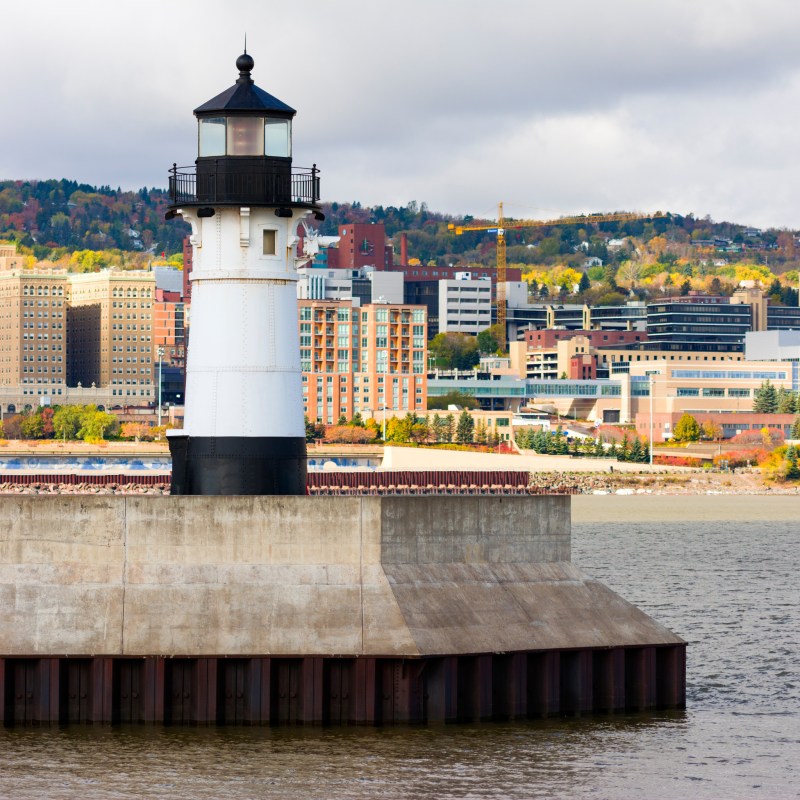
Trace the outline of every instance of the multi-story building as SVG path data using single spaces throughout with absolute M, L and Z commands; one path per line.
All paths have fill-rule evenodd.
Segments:
M 0 385 L 15 389 L 21 397 L 17 402 L 25 401 L 29 398 L 52 397 L 55 403 L 64 392 L 67 370 L 67 315 L 69 292 L 68 275 L 64 272 L 11 270 L 0 272 Z
M 457 273 L 455 280 L 442 280 L 438 281 L 439 291 L 439 332 L 459 332 L 476 335 L 490 327 L 492 323 L 492 286 L 488 279 L 473 279 L 471 272 Z
M 768 328 L 768 300 L 759 288 L 747 288 L 738 290 L 730 297 L 691 295 L 649 304 L 647 308 L 647 330 L 651 347 L 666 350 L 672 349 L 712 351 L 721 352 L 730 351 L 743 352 L 745 336 L 748 331 L 762 331 Z
M 105 270 L 98 272 L 70 276 L 70 301 L 67 313 L 67 350 L 68 356 L 67 385 L 72 386 L 110 386 L 112 396 L 125 404 L 143 404 L 152 402 L 154 395 L 154 374 L 153 309 L 155 289 L 154 275 L 149 272 Z
M 391 270 L 393 266 L 393 251 L 391 245 L 387 244 L 384 224 L 350 223 L 339 226 L 339 239 L 338 246 L 327 250 L 327 265 L 332 268 L 355 269 L 370 267 L 376 270 Z
M 105 405 L 146 405 L 153 401 L 153 302 L 154 282 L 152 273 L 105 270 L 99 273 L 73 274 L 58 270 L 44 271 L 14 269 L 0 272 L 0 404 L 5 412 L 38 403 L 93 402 Z
M 401 304 L 370 304 L 359 308 L 349 301 L 299 300 L 299 313 L 301 360 L 305 414 L 312 420 L 333 424 L 342 416 L 350 420 L 357 412 L 365 418 L 376 418 L 386 409 L 387 413 L 403 415 L 409 412 L 424 412 L 427 406 L 427 379 L 425 368 L 427 353 L 425 308 Z
M 387 271 L 380 271 L 370 268 L 352 269 L 335 269 L 305 266 L 298 269 L 298 298 L 318 300 L 353 300 L 362 305 L 378 302 L 403 303 L 403 274 Z

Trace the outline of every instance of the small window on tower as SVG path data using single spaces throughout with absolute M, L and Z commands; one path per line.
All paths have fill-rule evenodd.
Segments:
M 276 230 L 267 230 L 266 228 L 263 232 L 263 255 L 276 255 Z

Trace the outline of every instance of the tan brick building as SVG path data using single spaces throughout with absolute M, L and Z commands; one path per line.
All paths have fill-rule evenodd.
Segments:
M 22 398 L 50 396 L 55 403 L 65 388 L 66 364 L 66 315 L 69 293 L 68 275 L 64 272 L 38 272 L 13 269 L 0 272 L 0 386 L 18 388 Z
M 0 404 L 5 412 L 44 402 L 53 404 L 91 402 L 112 405 L 147 405 L 154 400 L 153 311 L 155 284 L 152 273 L 105 270 L 98 273 L 72 274 L 59 270 L 26 270 L 18 266 L 0 272 Z M 7 264 L 14 256 L 0 256 L 0 266 Z
M 120 398 L 121 403 L 143 404 L 152 401 L 154 388 L 153 373 L 153 310 L 155 283 L 152 273 L 143 272 L 104 270 L 100 272 L 70 276 L 71 294 L 68 312 L 68 363 L 67 384 L 72 386 L 93 384 L 110 388 L 112 397 Z
M 311 420 L 333 425 L 343 414 L 348 420 L 358 412 L 365 418 L 379 418 L 385 407 L 390 415 L 403 415 L 412 411 L 424 414 L 427 406 L 427 321 L 425 307 L 401 304 L 372 304 L 359 307 L 348 301 L 299 300 L 299 313 L 301 363 L 305 412 Z

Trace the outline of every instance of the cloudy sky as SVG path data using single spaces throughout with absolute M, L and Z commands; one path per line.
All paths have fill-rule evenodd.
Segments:
M 673 211 L 762 226 L 799 228 L 800 4 L 793 0 L 571 0 L 459 0 L 305 0 L 156 1 L 40 0 L 4 4 L 2 19 L 0 129 L 0 179 L 61 178 L 128 188 L 165 185 L 167 167 L 195 160 L 195 123 L 191 110 L 235 82 L 235 65 L 246 32 L 257 84 L 299 110 L 294 129 L 294 164 L 321 166 L 324 199 L 390 205 L 419 201 L 441 212 L 493 216 L 499 200 L 513 216 L 544 218 L 570 213 L 618 210 Z

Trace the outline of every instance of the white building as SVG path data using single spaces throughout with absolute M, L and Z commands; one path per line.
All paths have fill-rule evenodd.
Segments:
M 469 273 L 456 273 L 456 280 L 439 280 L 439 332 L 455 331 L 476 335 L 491 326 L 492 285 L 490 280 L 476 280 L 458 277 Z

